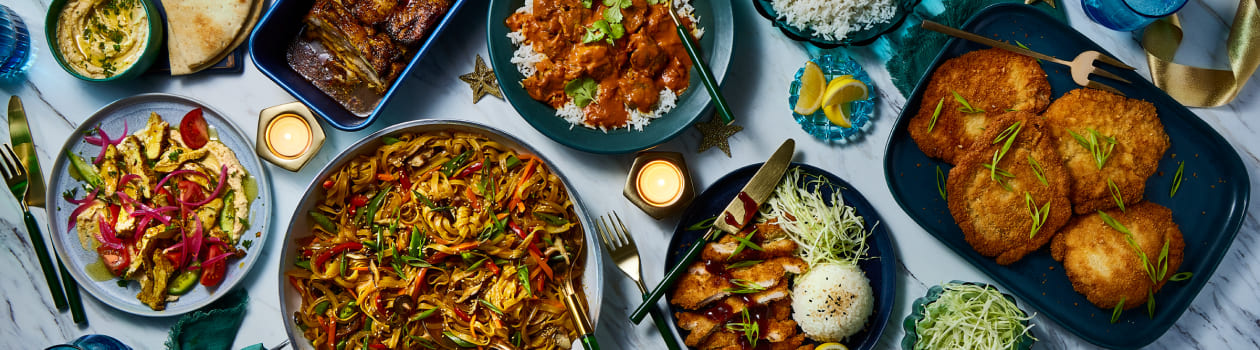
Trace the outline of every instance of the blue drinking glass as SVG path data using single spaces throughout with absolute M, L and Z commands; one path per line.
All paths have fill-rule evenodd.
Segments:
M 131 350 L 133 349 L 120 341 L 110 336 L 97 334 L 90 334 L 81 337 L 69 344 L 55 345 L 44 350 Z
M 23 74 L 30 67 L 31 57 L 31 41 L 29 32 L 23 20 L 7 6 L 0 4 L 0 80 L 11 80 Z
M 1084 11 L 1093 21 L 1108 28 L 1119 31 L 1132 31 L 1140 29 L 1161 18 L 1171 15 L 1179 10 L 1186 4 L 1187 0 L 1082 0 Z

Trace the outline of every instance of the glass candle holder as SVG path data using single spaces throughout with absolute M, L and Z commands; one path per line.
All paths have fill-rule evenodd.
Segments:
M 654 218 L 659 219 L 679 211 L 686 207 L 694 197 L 694 191 L 689 173 L 682 155 L 675 152 L 642 152 L 637 155 L 629 173 L 623 191 L 623 195 L 646 213 Z
M 296 172 L 302 168 L 320 149 L 325 139 L 325 135 L 318 122 L 306 107 L 301 102 L 294 102 L 264 109 L 260 113 L 256 143 L 256 151 L 260 157 L 284 169 Z

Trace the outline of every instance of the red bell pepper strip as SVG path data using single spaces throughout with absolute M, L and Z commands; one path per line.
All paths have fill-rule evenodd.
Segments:
M 346 242 L 337 245 L 327 251 L 316 257 L 312 267 L 317 266 L 323 266 L 326 261 L 334 255 L 349 250 L 359 250 L 363 248 L 363 244 L 356 242 Z
M 493 259 L 489 259 L 485 262 L 487 263 L 487 268 L 491 271 L 492 275 L 499 275 L 500 271 L 501 271 L 499 267 L 493 262 Z
M 466 167 L 460 172 L 450 179 L 457 179 L 468 176 L 476 172 L 481 170 L 483 167 L 483 161 L 478 161 Z
M 523 205 L 520 198 L 524 184 L 528 178 L 532 175 L 537 162 L 536 158 L 531 157 L 525 169 L 523 170 L 522 175 L 517 184 L 508 206 L 509 210 L 516 207 L 519 211 L 523 211 Z
M 528 250 L 530 255 L 539 266 L 546 276 L 550 279 L 554 278 L 553 273 L 551 269 L 542 258 L 542 254 L 541 252 L 534 242 L 533 237 L 527 243 Z M 522 238 L 526 238 L 527 236 L 521 228 L 514 221 L 509 221 L 508 225 L 510 229 Z
M 459 318 L 466 322 L 471 322 L 472 317 L 457 307 L 452 307 L 452 309 L 456 314 Z
M 326 320 L 328 331 L 327 329 L 328 335 L 328 343 L 329 349 L 335 349 L 336 339 L 336 323 L 332 317 L 328 317 Z

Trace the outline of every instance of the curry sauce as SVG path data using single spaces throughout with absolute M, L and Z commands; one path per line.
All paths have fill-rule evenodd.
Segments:
M 691 62 L 670 18 L 668 4 L 663 1 L 649 5 L 646 0 L 619 0 L 630 2 L 630 6 L 620 9 L 621 17 L 617 24 L 624 29 L 624 34 L 614 39 L 609 32 L 600 40 L 589 40 L 601 21 L 607 25 L 609 8 L 600 0 L 588 0 L 590 7 L 585 7 L 582 0 L 533 0 L 532 12 L 516 12 L 505 21 L 512 32 L 520 32 L 535 51 L 546 57 L 535 65 L 536 73 L 524 79 L 521 84 L 532 98 L 559 109 L 572 100 L 573 96 L 566 94 L 566 86 L 578 79 L 593 79 L 598 88 L 591 101 L 582 107 L 586 124 L 593 127 L 608 128 L 625 127 L 630 119 L 629 109 L 649 114 L 657 105 L 663 88 L 681 96 L 689 85 Z M 679 16 L 686 28 L 695 28 L 689 17 Z

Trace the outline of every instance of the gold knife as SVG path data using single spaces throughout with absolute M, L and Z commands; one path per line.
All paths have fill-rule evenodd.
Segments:
M 636 324 L 642 321 L 648 311 L 685 271 L 689 265 L 699 257 L 704 245 L 724 233 L 738 233 L 751 221 L 761 204 L 768 200 L 782 178 L 790 164 L 794 154 L 794 139 L 788 139 L 778 149 L 758 170 L 741 191 L 714 221 L 713 227 L 701 238 L 694 242 L 678 264 L 670 269 L 661 283 L 657 285 L 644 301 L 631 315 L 631 320 Z
M 65 309 L 68 303 L 75 323 L 84 323 L 86 322 L 77 284 L 62 264 L 53 262 L 49 256 L 42 232 L 30 211 L 30 207 L 45 208 L 45 187 L 43 176 L 33 144 L 33 140 L 22 103 L 18 96 L 12 96 L 9 102 L 8 115 L 10 138 L 14 152 L 26 170 L 28 179 L 24 189 L 19 185 L 11 189 L 22 204 L 26 227 L 34 249 L 53 297 L 54 303 L 58 309 Z M 57 276 L 58 269 L 62 277 L 59 283 Z

